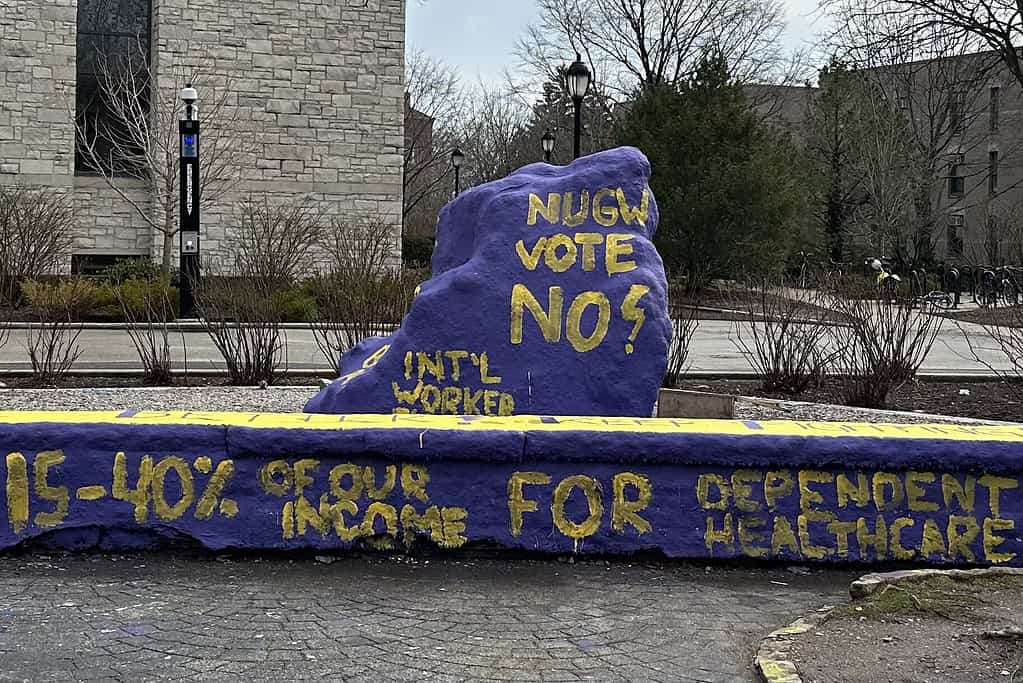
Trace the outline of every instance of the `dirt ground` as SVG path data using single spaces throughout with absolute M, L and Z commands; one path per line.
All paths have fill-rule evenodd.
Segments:
M 1023 421 L 1023 386 L 1011 386 L 1001 381 L 967 382 L 921 381 L 905 385 L 891 397 L 888 409 L 893 410 L 1002 421 Z M 801 395 L 795 397 L 762 391 L 758 381 L 752 380 L 684 380 L 679 388 L 737 395 L 772 398 L 819 403 L 843 404 L 842 387 L 840 380 L 828 379 L 821 387 L 812 387 Z
M 1023 577 L 994 577 L 966 580 L 937 577 L 920 583 L 904 583 L 834 611 L 827 620 L 795 641 L 792 658 L 806 683 L 979 683 L 991 681 L 1023 682 Z

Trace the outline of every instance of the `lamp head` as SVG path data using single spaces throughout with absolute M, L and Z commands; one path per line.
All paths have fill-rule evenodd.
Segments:
M 457 169 L 461 167 L 464 163 L 465 157 L 464 153 L 457 146 L 451 153 L 451 163 L 453 167 Z
M 198 99 L 198 95 L 197 90 L 189 83 L 180 91 L 180 97 L 186 106 L 193 106 Z
M 541 142 L 543 151 L 547 154 L 551 154 L 554 150 L 556 141 L 555 137 L 549 129 L 548 129 L 542 137 Z
M 585 98 L 591 83 L 592 75 L 589 69 L 583 61 L 580 53 L 577 53 L 575 62 L 570 65 L 566 72 L 566 85 L 569 95 L 576 101 L 580 101 Z

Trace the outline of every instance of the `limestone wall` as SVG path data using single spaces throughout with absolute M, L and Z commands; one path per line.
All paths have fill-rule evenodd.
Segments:
M 367 215 L 391 219 L 398 244 L 402 199 L 404 0 L 152 0 L 152 59 L 159 81 L 153 100 L 158 108 L 174 102 L 182 85 L 193 78 L 200 89 L 200 105 L 226 97 L 224 115 L 204 130 L 207 141 L 219 136 L 234 148 L 218 192 L 211 188 L 209 205 L 204 206 L 204 246 L 211 261 L 223 252 L 237 201 L 252 193 L 268 193 L 280 200 L 308 196 L 334 216 Z M 11 0 L 0 5 L 0 183 L 26 183 L 74 188 L 76 217 L 81 231 L 75 251 L 100 254 L 144 253 L 160 259 L 163 239 L 128 204 L 96 178 L 74 178 L 74 129 L 70 113 L 75 94 L 77 0 Z M 126 181 L 134 198 L 145 200 L 143 185 Z

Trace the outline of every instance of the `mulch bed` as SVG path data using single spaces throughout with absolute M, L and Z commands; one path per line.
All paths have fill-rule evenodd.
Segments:
M 1004 382 L 994 381 L 951 382 L 941 381 L 920 381 L 905 385 L 891 397 L 887 408 L 892 410 L 1012 422 L 1023 421 L 1023 385 L 1011 386 Z M 797 397 L 763 391 L 756 380 L 684 380 L 678 388 L 744 396 L 750 396 L 839 405 L 844 404 L 841 381 L 828 379 L 819 387 L 813 387 Z
M 796 639 L 791 656 L 805 683 L 924 682 L 978 683 L 982 681 L 1001 681 L 1018 683 L 1023 680 L 1023 577 L 1000 576 L 965 580 L 937 577 L 926 581 L 900 584 L 836 610 L 821 625 Z
M 996 308 L 983 308 L 945 312 L 941 314 L 954 321 L 991 326 L 1012 327 L 1023 327 L 1023 307 L 998 307 Z

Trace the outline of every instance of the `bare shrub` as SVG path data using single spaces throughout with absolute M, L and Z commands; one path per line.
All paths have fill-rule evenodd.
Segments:
M 323 218 L 318 208 L 309 200 L 302 198 L 289 201 L 271 201 L 266 194 L 259 196 L 250 196 L 236 207 L 236 222 L 228 245 L 234 260 L 234 272 L 243 276 L 258 277 L 275 284 L 290 285 L 308 273 L 317 253 L 322 247 L 326 232 Z
M 204 328 L 224 360 L 230 381 L 234 385 L 272 384 L 279 376 L 285 342 L 282 332 L 282 319 L 279 293 L 269 282 L 249 277 L 220 277 L 205 280 L 196 303 Z
M 307 198 L 284 202 L 272 202 L 265 197 L 258 199 L 250 198 L 238 205 L 236 210 L 237 224 L 228 243 L 230 255 L 225 263 L 213 264 L 207 270 L 215 276 L 205 279 L 195 301 L 203 326 L 223 358 L 231 381 L 234 385 L 271 384 L 281 375 L 286 339 L 282 324 L 289 309 L 289 290 L 305 272 L 323 247 L 325 229 L 321 214 Z
M 30 189 L 20 185 L 0 186 L 0 303 L 13 306 L 19 303 L 21 282 L 56 272 L 62 259 L 67 258 L 73 244 L 74 223 L 71 198 L 68 194 L 51 189 Z
M 831 299 L 832 306 L 845 320 L 842 325 L 831 326 L 833 344 L 836 351 L 836 366 L 843 380 L 844 399 L 848 405 L 869 408 L 885 408 L 891 393 L 913 379 L 931 349 L 940 330 L 944 318 L 916 311 L 912 307 L 887 300 L 869 298 L 856 288 L 843 287 Z
M 353 221 L 333 220 L 326 238 L 325 250 L 329 258 L 329 268 L 331 273 L 349 273 L 352 277 L 378 275 L 394 268 L 398 262 L 397 255 L 398 245 L 394 224 L 381 218 L 367 218 Z
M 351 273 L 334 273 L 320 280 L 322 291 L 318 294 L 317 313 L 312 323 L 312 330 L 319 349 L 332 365 L 336 373 L 340 374 L 340 356 L 367 338 L 389 334 L 401 323 L 424 276 L 424 271 L 405 269 L 394 269 L 371 275 L 355 276 Z
M 317 311 L 312 327 L 318 347 L 339 375 L 341 354 L 350 349 L 366 338 L 388 334 L 400 323 L 407 311 L 417 287 L 425 277 L 423 271 L 402 269 L 396 265 L 396 238 L 394 225 L 382 219 L 370 219 L 350 223 L 335 221 L 325 249 L 330 256 L 330 272 L 318 281 Z
M 797 395 L 805 391 L 812 383 L 821 381 L 835 355 L 828 338 L 829 311 L 817 301 L 817 297 L 809 293 L 792 291 L 790 296 L 784 295 L 766 279 L 752 279 L 747 281 L 736 296 L 736 307 L 745 319 L 736 322 L 733 343 L 747 356 L 761 380 L 762 388 L 766 391 Z
M 972 335 L 966 325 L 957 322 L 960 331 L 963 335 L 973 360 L 982 365 L 1002 380 L 1007 388 L 1018 399 L 1023 399 L 1023 306 L 1011 306 L 1002 309 L 998 324 L 981 324 L 984 334 L 982 339 L 977 339 L 976 335 Z M 1003 357 L 1007 362 L 1007 366 L 994 361 L 997 356 Z M 981 342 L 989 339 L 993 343 L 993 347 L 985 345 Z
M 32 368 L 34 382 L 41 384 L 52 385 L 63 379 L 84 351 L 77 343 L 83 328 L 80 321 L 82 312 L 94 306 L 97 300 L 99 288 L 90 281 L 76 279 L 52 283 L 42 283 L 31 280 L 26 281 L 21 288 L 33 309 L 39 322 L 30 323 L 26 331 L 26 347 Z
M 171 323 L 176 317 L 174 291 L 165 280 L 148 281 L 142 280 L 128 280 L 113 288 L 126 323 L 126 327 L 143 367 L 143 379 L 146 384 L 157 386 L 169 385 L 173 383 L 171 354 L 169 340 Z
M 699 326 L 699 301 L 695 296 L 687 292 L 687 282 L 675 280 L 669 283 L 668 295 L 669 315 L 673 329 L 671 345 L 668 352 L 667 365 L 663 386 L 667 388 L 677 387 L 681 378 L 687 369 L 691 341 Z

